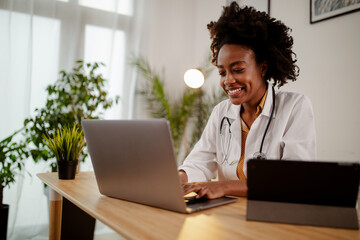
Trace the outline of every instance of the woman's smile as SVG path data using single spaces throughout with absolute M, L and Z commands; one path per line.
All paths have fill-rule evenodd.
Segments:
M 240 96 L 240 95 L 244 90 L 244 88 L 242 87 L 238 87 L 240 88 L 226 89 L 226 91 L 228 96 L 231 97 L 231 98 Z

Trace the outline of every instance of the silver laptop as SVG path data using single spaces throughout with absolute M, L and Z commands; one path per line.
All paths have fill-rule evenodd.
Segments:
M 100 193 L 107 196 L 178 212 L 185 213 L 189 213 L 233 202 L 238 199 L 231 197 L 224 197 L 210 200 L 202 198 L 190 201 L 184 198 L 180 180 L 178 175 L 171 134 L 168 122 L 164 119 L 153 119 L 151 120 L 82 120 L 82 125 Z

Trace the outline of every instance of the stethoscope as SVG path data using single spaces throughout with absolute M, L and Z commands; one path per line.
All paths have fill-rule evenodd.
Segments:
M 221 163 L 222 165 L 225 161 L 226 162 L 230 165 L 231 165 L 238 161 L 238 159 L 234 159 L 233 161 L 229 162 L 229 156 L 231 141 L 232 134 L 230 129 L 231 125 L 230 121 L 228 117 L 223 117 L 220 124 L 220 135 L 222 151 L 223 155 L 223 159 Z M 259 151 L 253 154 L 253 158 L 258 159 L 266 159 L 266 155 L 262 151 L 265 138 L 271 122 L 273 115 L 275 107 L 275 91 L 273 86 L 272 89 L 273 102 L 271 114 L 264 132 Z M 228 128 L 228 132 L 225 131 L 222 129 L 227 127 Z M 225 134 L 228 134 L 228 137 L 225 136 Z M 224 142 L 223 138 L 225 138 Z

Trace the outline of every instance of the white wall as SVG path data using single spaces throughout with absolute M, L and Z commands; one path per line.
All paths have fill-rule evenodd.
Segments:
M 206 25 L 212 20 L 216 20 L 220 15 L 225 1 L 215 0 L 153 0 L 149 1 L 145 1 L 145 13 L 144 17 L 145 21 L 144 31 L 142 37 L 141 54 L 147 58 L 151 66 L 162 76 L 166 83 L 166 89 L 172 98 L 179 98 L 186 87 L 183 78 L 184 72 L 190 68 L 200 67 L 205 61 L 210 51 L 209 47 L 211 43 Z M 135 104 L 134 117 L 137 118 L 148 117 L 143 107 L 144 103 L 142 98 L 137 95 Z M 218 81 L 217 74 L 213 74 L 206 82 L 206 87 L 210 88 L 218 85 Z
M 282 89 L 287 90 L 301 92 L 305 94 L 312 100 L 316 121 L 319 160 L 353 160 L 360 161 L 360 115 L 357 102 L 360 98 L 358 94 L 360 87 L 359 69 L 360 65 L 360 12 L 356 12 L 314 24 L 310 24 L 309 0 L 271 0 L 271 15 L 281 20 L 288 26 L 293 29 L 294 45 L 294 50 L 297 54 L 300 71 L 300 76 L 295 83 L 290 83 Z M 183 73 L 189 68 L 199 66 L 204 60 L 209 50 L 210 42 L 206 24 L 218 18 L 226 1 L 210 0 L 184 0 L 180 1 L 154 0 L 147 2 L 145 18 L 147 21 L 146 30 L 143 35 L 141 53 L 149 59 L 150 64 L 164 74 L 168 90 L 176 98 L 185 87 L 183 80 Z M 137 107 L 135 111 L 135 117 L 144 115 L 141 101 L 137 97 Z M 216 71 L 214 75 L 209 79 L 207 84 L 216 86 L 218 82 Z
M 293 30 L 294 44 L 294 50 L 297 54 L 301 74 L 295 83 L 291 83 L 283 89 L 301 92 L 309 96 L 313 104 L 316 121 L 318 149 L 318 160 L 350 160 L 360 161 L 360 120 L 359 103 L 360 77 L 359 73 L 360 63 L 360 11 L 352 13 L 313 24 L 310 24 L 310 1 L 286 0 L 271 0 L 271 16 L 281 20 Z

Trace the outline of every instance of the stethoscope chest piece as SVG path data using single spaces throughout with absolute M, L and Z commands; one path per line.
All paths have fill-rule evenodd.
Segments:
M 264 153 L 260 152 L 256 152 L 253 154 L 253 158 L 256 159 L 266 159 L 266 155 Z

